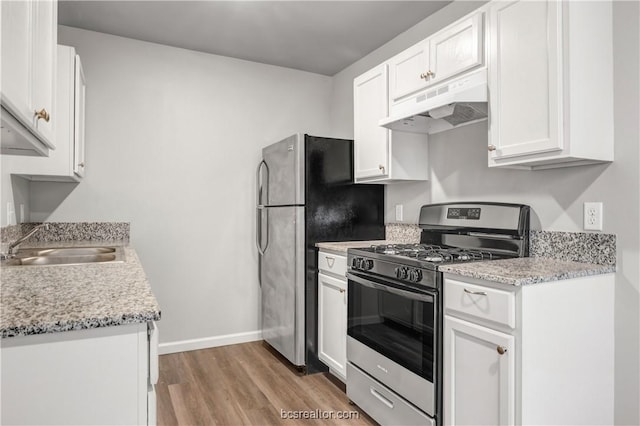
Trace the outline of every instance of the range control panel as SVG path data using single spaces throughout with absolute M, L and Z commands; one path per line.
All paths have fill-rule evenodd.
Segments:
M 459 219 L 476 220 L 480 220 L 481 208 L 459 208 L 447 208 L 447 219 Z

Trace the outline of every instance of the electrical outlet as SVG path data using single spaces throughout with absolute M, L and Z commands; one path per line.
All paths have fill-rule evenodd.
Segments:
M 14 203 L 10 201 L 8 202 L 7 203 L 7 225 L 15 225 L 16 223 L 15 210 Z
M 400 222 L 403 221 L 403 205 L 401 204 L 397 204 L 399 205 L 395 205 L 395 217 L 396 221 Z
M 584 230 L 591 230 L 602 231 L 603 227 L 603 202 L 584 202 Z

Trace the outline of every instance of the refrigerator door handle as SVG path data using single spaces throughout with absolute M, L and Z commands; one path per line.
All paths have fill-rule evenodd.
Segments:
M 266 250 L 266 246 L 263 250 L 261 238 L 262 234 L 262 212 L 264 209 L 264 207 L 260 205 L 256 207 L 256 246 L 260 255 L 264 257 L 264 250 Z M 267 236 L 268 234 L 268 227 L 267 229 Z
M 256 204 L 260 206 L 265 204 L 263 201 L 263 188 L 265 189 L 265 199 L 268 195 L 268 182 L 269 170 L 266 163 L 263 159 L 259 164 L 256 173 Z M 266 171 L 266 183 L 263 187 L 262 175 L 262 171 L 263 165 Z

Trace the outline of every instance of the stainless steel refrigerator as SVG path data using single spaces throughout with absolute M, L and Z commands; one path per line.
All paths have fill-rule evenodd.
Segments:
M 308 372 L 323 371 L 327 368 L 317 359 L 317 251 L 315 244 L 322 241 L 343 241 L 384 239 L 384 189 L 382 185 L 353 185 L 353 141 L 297 134 L 262 149 L 263 158 L 257 169 L 256 243 L 259 254 L 259 273 L 262 297 L 262 338 L 296 366 L 305 366 Z

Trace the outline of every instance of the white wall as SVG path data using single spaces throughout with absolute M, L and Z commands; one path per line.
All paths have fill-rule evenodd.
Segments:
M 222 337 L 247 332 L 246 338 L 256 337 L 259 329 L 259 287 L 257 279 L 257 257 L 254 243 L 255 173 L 262 147 L 296 132 L 328 135 L 331 79 L 325 76 L 148 43 L 67 27 L 59 27 L 59 43 L 75 46 L 82 59 L 87 82 L 86 139 L 86 177 L 80 185 L 31 183 L 32 219 L 56 221 L 131 221 L 132 244 L 136 248 L 162 310 L 162 319 L 159 325 L 161 343 Z
M 387 187 L 387 220 L 393 221 L 393 204 L 404 203 L 406 221 L 416 223 L 420 204 L 460 200 L 489 200 L 530 204 L 539 217 L 543 230 L 582 231 L 582 204 L 587 201 L 604 201 L 604 232 L 617 234 L 618 254 L 618 271 L 616 275 L 615 330 L 616 424 L 640 424 L 639 400 L 640 396 L 640 192 L 640 134 L 638 120 L 640 114 L 639 61 L 640 45 L 638 2 L 615 2 L 613 11 L 614 55 L 615 161 L 609 165 L 588 166 L 535 172 L 491 169 L 487 168 L 487 123 L 482 122 L 429 137 L 430 182 L 391 185 Z M 338 74 L 334 78 L 333 108 L 332 123 L 335 132 L 344 137 L 353 137 L 353 113 L 352 82 L 354 77 L 389 58 L 482 4 L 456 1 Z M 597 374 L 597 365 L 593 371 L 585 374 Z

